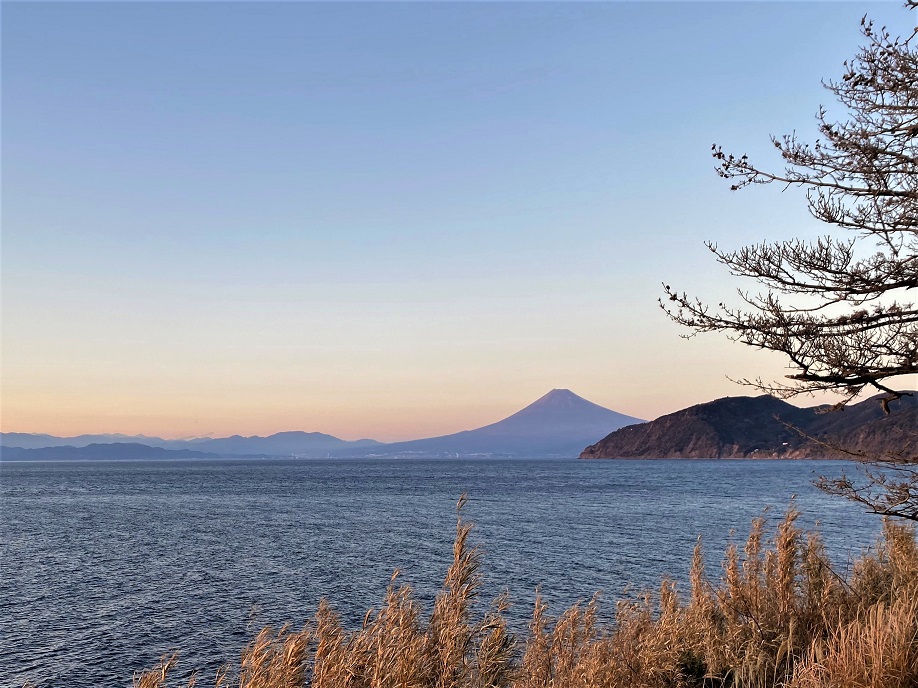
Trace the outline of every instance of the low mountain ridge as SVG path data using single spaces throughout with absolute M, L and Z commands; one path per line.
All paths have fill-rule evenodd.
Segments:
M 3 447 L 0 451 L 0 457 L 5 460 L 24 461 L 110 460 L 193 459 L 219 458 L 219 454 L 185 449 L 172 450 L 136 443 L 115 442 L 117 443 L 93 443 L 82 447 L 70 446 L 55 446 L 35 448 Z
M 310 458 L 320 458 L 337 451 L 379 446 L 381 444 L 373 440 L 346 441 L 330 435 L 318 432 L 288 431 L 273 434 L 267 437 L 255 436 L 244 437 L 239 435 L 223 438 L 193 440 L 193 448 L 224 455 L 254 455 L 259 454 L 281 456 L 300 456 Z M 170 447 L 175 448 L 175 443 L 168 443 Z
M 1 433 L 0 438 L 4 457 L 11 461 L 15 449 L 39 449 L 59 447 L 84 448 L 88 446 L 137 445 L 177 451 L 194 451 L 214 456 L 299 456 L 309 458 L 322 458 L 335 451 L 380 446 L 375 440 L 359 440 L 351 442 L 327 434 L 316 432 L 291 431 L 276 433 L 266 437 L 256 436 L 245 437 L 238 435 L 222 438 L 200 438 L 177 440 L 170 440 L 142 435 L 130 436 L 116 434 L 106 435 L 82 435 L 68 438 L 42 434 L 12 433 Z
M 845 458 L 851 456 L 842 450 L 878 455 L 893 453 L 918 456 L 918 396 L 905 396 L 889 404 L 893 413 L 885 414 L 879 402 L 884 395 L 879 395 L 837 411 L 830 411 L 824 406 L 801 408 L 767 395 L 755 397 L 727 397 L 684 409 L 647 423 L 618 430 L 583 450 L 579 457 L 587 459 L 612 458 Z
M 0 436 L 0 445 L 7 448 L 15 448 L 31 449 L 63 446 L 84 447 L 93 444 L 133 443 L 144 444 L 148 446 L 161 446 L 171 441 L 160 438 L 142 435 L 106 434 L 86 434 L 68 437 L 62 437 L 39 433 L 2 432 Z

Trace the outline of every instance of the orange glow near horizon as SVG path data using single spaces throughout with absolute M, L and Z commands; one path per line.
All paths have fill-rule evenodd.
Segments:
M 132 412 L 128 410 L 117 412 L 101 407 L 95 412 L 85 402 L 82 409 L 67 413 L 64 404 L 53 419 L 40 411 L 3 413 L 3 431 L 48 434 L 58 436 L 72 436 L 84 434 L 114 434 L 155 436 L 167 439 L 181 439 L 195 437 L 222 437 L 236 434 L 245 436 L 258 435 L 264 436 L 285 431 L 323 432 L 346 440 L 369 439 L 390 442 L 452 433 L 494 422 L 518 410 L 497 405 L 471 408 L 416 407 L 349 409 L 337 408 L 301 409 L 294 411 L 282 409 L 256 409 L 248 411 L 223 407 L 202 409 L 190 407 L 183 413 L 181 409 L 151 408 L 144 411 Z
M 174 438 L 264 435 L 293 430 L 327 433 L 348 441 L 367 438 L 388 442 L 448 434 L 497 422 L 528 405 L 552 389 L 562 386 L 593 402 L 619 412 L 647 420 L 719 397 L 758 394 L 727 380 L 722 369 L 743 369 L 763 359 L 742 347 L 682 344 L 683 358 L 670 360 L 650 373 L 627 367 L 604 367 L 598 351 L 592 363 L 574 365 L 567 375 L 543 362 L 540 374 L 528 374 L 539 366 L 502 370 L 496 364 L 488 375 L 494 386 L 486 390 L 467 383 L 457 374 L 443 376 L 437 385 L 427 385 L 422 374 L 402 375 L 407 382 L 399 388 L 392 376 L 362 390 L 340 386 L 341 374 L 322 378 L 316 373 L 302 389 L 289 383 L 290 371 L 256 379 L 250 376 L 201 381 L 183 394 L 179 391 L 182 380 L 151 376 L 145 380 L 109 380 L 91 393 L 84 383 L 51 387 L 53 374 L 46 378 L 46 390 L 33 383 L 43 376 L 37 372 L 29 376 L 32 385 L 16 384 L 18 376 L 7 375 L 2 396 L 2 429 L 7 432 L 45 433 L 60 436 L 113 433 Z M 803 397 L 792 402 L 809 406 L 821 401 Z M 779 377 L 782 369 L 772 365 L 773 378 Z

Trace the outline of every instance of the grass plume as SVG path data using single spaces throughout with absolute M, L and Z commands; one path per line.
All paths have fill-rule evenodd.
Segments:
M 798 511 L 792 506 L 769 538 L 764 519 L 755 519 L 743 548 L 730 546 L 725 553 L 722 573 L 715 579 L 706 571 L 700 539 L 691 562 L 687 594 L 683 597 L 674 582 L 664 581 L 657 592 L 617 604 L 613 623 L 598 622 L 599 598 L 572 607 L 553 619 L 542 597 L 537 595 L 526 637 L 518 640 L 508 628 L 504 615 L 509 603 L 505 593 L 486 608 L 475 603 L 481 588 L 481 552 L 469 542 L 472 526 L 461 519 L 465 496 L 459 500 L 453 558 L 430 614 L 426 619 L 409 586 L 400 582 L 395 572 L 380 609 L 368 611 L 361 629 L 347 630 L 326 600 L 302 631 L 264 629 L 246 648 L 236 669 L 227 668 L 216 680 L 219 688 L 482 688 L 900 688 L 918 685 L 918 547 L 913 529 L 887 520 L 878 546 L 860 558 L 846 577 L 831 567 L 818 534 L 805 532 L 797 526 Z M 165 688 L 177 657 L 164 657 L 159 666 L 134 678 L 135 688 Z

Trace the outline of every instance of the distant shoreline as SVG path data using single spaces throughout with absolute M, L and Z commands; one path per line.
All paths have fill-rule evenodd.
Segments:
M 594 458 L 568 457 L 527 457 L 523 458 L 481 457 L 335 457 L 299 457 L 266 456 L 262 457 L 215 457 L 199 458 L 189 457 L 102 459 L 85 458 L 71 459 L 0 459 L 0 464 L 40 464 L 104 463 L 115 464 L 138 463 L 162 463 L 251 462 L 349 462 L 353 461 L 369 463 L 384 462 L 425 462 L 429 461 L 446 462 L 504 462 L 508 463 L 540 461 L 577 462 L 667 462 L 671 461 L 686 462 L 749 462 L 762 461 L 773 462 L 777 461 L 798 462 L 806 461 L 858 463 L 856 458 L 824 457 L 662 457 L 655 458 L 639 457 Z

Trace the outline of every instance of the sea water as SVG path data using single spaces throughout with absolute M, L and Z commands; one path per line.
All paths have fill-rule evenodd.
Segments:
M 0 686 L 20 686 L 28 680 L 41 686 L 130 686 L 132 672 L 154 665 L 161 654 L 178 649 L 183 669 L 201 668 L 204 680 L 222 663 L 236 659 L 244 646 L 264 625 L 303 624 L 325 596 L 351 627 L 359 626 L 368 607 L 378 607 L 395 568 L 428 610 L 450 560 L 459 494 L 470 495 L 462 517 L 475 523 L 472 539 L 484 549 L 483 601 L 507 589 L 514 604 L 509 614 L 514 627 L 523 631 L 538 587 L 554 614 L 600 591 L 608 612 L 619 597 L 657 586 L 664 576 L 684 583 L 697 537 L 702 537 L 710 571 L 716 575 L 726 544 L 742 541 L 752 519 L 763 514 L 777 523 L 794 495 L 803 526 L 820 528 L 833 561 L 843 568 L 879 535 L 879 520 L 855 505 L 819 492 L 811 482 L 818 476 L 857 470 L 844 462 L 719 460 L 578 461 L 570 460 L 402 460 L 2 463 L 0 474 Z

